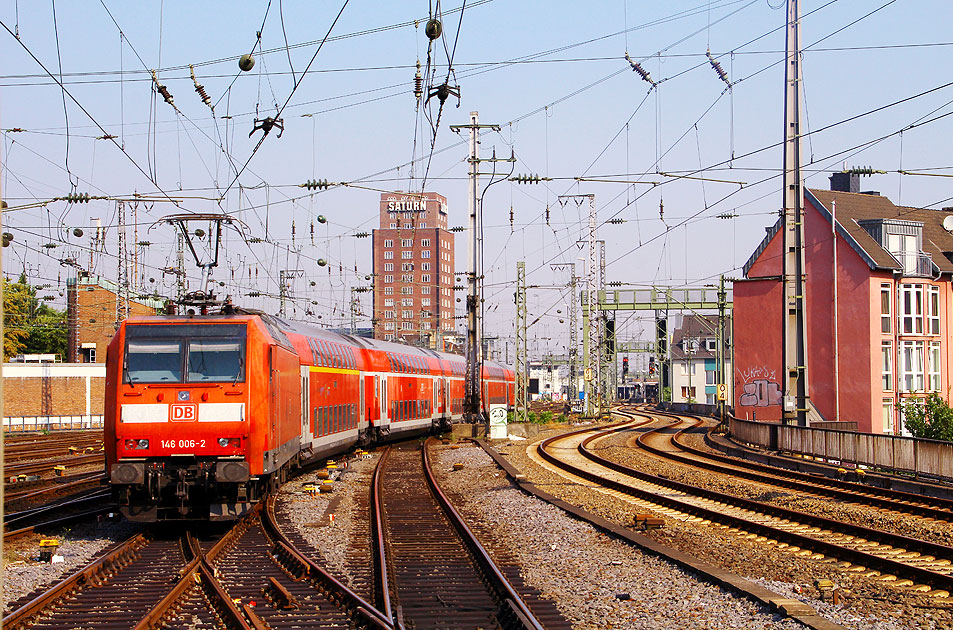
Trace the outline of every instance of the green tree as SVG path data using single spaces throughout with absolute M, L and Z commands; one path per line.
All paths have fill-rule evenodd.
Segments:
M 953 441 L 953 410 L 938 394 L 932 393 L 921 403 L 916 399 L 910 399 L 904 405 L 904 426 L 914 437 L 949 441 Z
M 21 274 L 16 283 L 3 279 L 4 319 L 4 360 L 20 354 L 58 354 L 65 358 L 67 348 L 66 312 L 51 307 L 38 299 L 35 288 L 27 283 L 25 275 Z

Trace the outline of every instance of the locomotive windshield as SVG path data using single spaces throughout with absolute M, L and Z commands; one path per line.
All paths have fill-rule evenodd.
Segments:
M 245 381 L 245 327 L 238 325 L 128 325 L 126 329 L 126 345 L 123 366 L 123 382 L 128 383 L 234 382 Z

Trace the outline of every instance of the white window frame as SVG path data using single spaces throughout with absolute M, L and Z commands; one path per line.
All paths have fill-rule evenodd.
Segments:
M 384 282 L 387 283 L 393 283 L 394 281 L 394 276 L 392 275 L 385 275 L 384 278 Z
M 924 391 L 924 346 L 923 341 L 901 341 L 899 351 L 900 355 L 899 359 L 900 391 L 907 392 Z
M 430 271 L 431 269 L 431 263 L 427 262 L 423 262 L 421 266 L 422 271 Z
M 401 239 L 401 247 L 413 247 L 413 239 Z
M 939 341 L 930 341 L 928 347 L 928 374 L 927 379 L 928 391 L 938 392 L 941 388 L 941 364 L 942 360 L 941 349 L 941 345 Z
M 392 251 L 385 251 L 383 255 L 384 260 L 392 260 L 394 256 L 393 257 L 394 252 Z
M 882 391 L 893 391 L 893 354 L 892 341 L 887 340 L 883 340 L 881 346 Z
M 431 258 L 431 251 L 429 250 L 422 250 L 421 253 L 421 258 L 427 259 Z
M 421 244 L 422 247 L 429 247 L 430 245 L 430 239 L 422 239 Z
M 923 296 L 922 285 L 916 284 L 901 284 L 898 297 L 899 301 L 898 310 L 898 332 L 903 335 L 912 334 L 923 335 Z
M 388 298 L 384 300 L 384 305 L 385 307 L 394 305 L 394 299 L 392 298 Z
M 401 287 L 401 294 L 406 295 L 412 295 L 413 293 L 413 287 L 411 286 L 405 286 Z
M 927 296 L 927 309 L 928 313 L 927 326 L 927 334 L 932 335 L 940 335 L 940 287 L 933 285 L 929 285 Z
M 384 242 L 384 246 L 385 248 L 389 248 L 393 247 L 394 241 L 391 239 L 385 239 Z
M 413 259 L 414 252 L 411 250 L 405 250 L 401 252 L 401 259 L 407 260 L 409 259 Z
M 384 271 L 393 271 L 394 269 L 394 264 L 392 263 L 385 263 L 384 266 Z
M 894 400 L 891 398 L 884 398 L 882 401 L 882 429 L 884 434 L 895 434 L 895 423 Z
M 384 295 L 393 295 L 394 287 L 384 287 Z
M 384 315 L 385 319 L 393 319 L 395 316 L 395 311 L 390 310 L 386 311 L 385 311 Z
M 421 289 L 421 294 L 428 295 L 431 293 L 431 287 L 429 286 L 422 286 Z
M 880 293 L 881 297 L 881 333 L 891 333 L 892 318 L 891 307 L 892 303 L 891 294 L 891 284 L 881 284 L 881 289 Z
M 427 283 L 431 282 L 431 278 L 430 274 L 422 274 L 421 277 L 421 282 Z

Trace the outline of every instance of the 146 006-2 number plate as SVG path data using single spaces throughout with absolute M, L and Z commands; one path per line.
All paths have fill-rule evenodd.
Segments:
M 170 440 L 161 440 L 161 448 L 204 448 L 206 443 L 206 439 L 179 439 L 177 440 L 174 439 Z

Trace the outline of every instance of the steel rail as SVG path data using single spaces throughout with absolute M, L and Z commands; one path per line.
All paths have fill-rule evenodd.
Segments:
M 898 562 L 861 551 L 844 547 L 702 507 L 671 497 L 636 488 L 604 477 L 559 459 L 547 451 L 549 445 L 570 436 L 592 431 L 584 429 L 547 439 L 536 447 L 539 455 L 548 462 L 575 475 L 626 494 L 633 496 L 685 513 L 741 529 L 805 549 L 811 549 L 832 557 L 838 557 L 868 568 L 883 569 L 894 575 L 948 590 L 953 589 L 953 576 L 940 573 Z M 953 556 L 953 549 L 948 547 L 804 514 L 702 489 L 639 471 L 596 455 L 585 447 L 592 441 L 623 429 L 618 427 L 592 435 L 578 445 L 578 451 L 582 456 L 604 467 L 628 476 L 691 495 L 807 524 L 870 539 L 875 534 L 883 540 L 892 540 L 898 545 L 903 544 L 905 549 L 919 551 L 934 549 L 947 556 Z
M 906 493 L 908 498 L 891 499 L 879 494 L 869 493 L 863 484 L 855 484 L 856 490 L 841 489 L 819 481 L 816 477 L 799 473 L 791 475 L 776 472 L 774 468 L 758 465 L 749 466 L 724 456 L 712 454 L 679 441 L 680 437 L 687 431 L 698 426 L 702 420 L 692 416 L 680 416 L 669 414 L 658 414 L 663 417 L 698 419 L 697 425 L 681 429 L 671 437 L 672 443 L 693 455 L 713 461 L 698 460 L 652 446 L 644 438 L 667 427 L 643 433 L 637 437 L 636 441 L 640 447 L 658 456 L 691 466 L 753 481 L 856 503 L 864 501 L 872 506 L 945 521 L 953 521 L 953 512 L 924 504 L 924 497 Z M 650 418 L 654 415 L 637 412 L 622 412 Z M 908 503 L 917 500 L 914 504 Z
M 429 453 L 429 446 L 435 438 L 428 438 L 422 449 L 422 458 L 426 479 L 431 490 L 444 512 L 472 554 L 498 598 L 508 606 L 525 628 L 532 630 L 544 630 L 544 626 L 540 623 L 518 593 L 503 574 L 490 555 L 438 485 L 431 469 Z
M 875 497 L 893 498 L 898 501 L 921 504 L 928 501 L 946 510 L 946 516 L 924 515 L 947 520 L 953 517 L 953 500 L 946 498 L 890 489 L 847 480 L 815 475 L 799 471 L 774 467 L 759 463 L 730 457 L 721 453 L 711 453 L 704 451 L 699 451 L 707 457 L 715 460 L 756 470 L 761 470 L 801 480 L 816 485 L 835 488 L 839 487 L 852 488 L 859 492 Z M 676 418 L 684 417 L 695 418 L 700 418 L 692 414 L 676 414 L 652 410 L 652 414 Z M 678 444 L 687 450 L 694 450 L 690 446 Z
M 389 619 L 395 619 L 392 608 L 390 586 L 388 580 L 388 565 L 386 555 L 386 538 L 383 523 L 383 507 L 380 483 L 384 464 L 391 451 L 391 447 L 387 446 L 379 458 L 372 477 L 370 511 L 374 565 L 375 596 L 385 616 Z M 402 629 L 404 624 L 398 618 L 394 624 Z
M 274 509 L 275 505 L 275 497 L 272 493 L 266 500 L 261 523 L 266 532 L 275 541 L 274 550 L 275 557 L 282 560 L 284 568 L 297 579 L 307 578 L 320 589 L 336 593 L 341 596 L 340 602 L 344 607 L 357 613 L 373 628 L 381 630 L 394 630 L 394 623 L 379 610 L 320 566 L 296 549 L 291 542 L 278 527 Z M 214 548 L 207 555 L 213 557 Z
M 133 626 L 133 630 L 143 630 L 162 627 L 166 618 L 173 613 L 175 603 L 197 584 L 204 590 L 209 603 L 214 609 L 223 625 L 232 630 L 252 630 L 253 626 L 247 621 L 215 576 L 211 567 L 197 540 L 191 532 L 187 532 L 183 549 L 188 563 L 181 573 L 181 577 L 165 597 L 161 600 Z M 230 538 L 237 526 L 219 540 Z
M 43 610 L 78 589 L 88 585 L 95 585 L 103 577 L 122 567 L 136 557 L 140 548 L 146 545 L 147 541 L 142 534 L 138 534 L 116 546 L 103 556 L 81 568 L 43 593 L 39 595 L 2 619 L 0 626 L 9 629 L 28 626 L 32 618 Z

